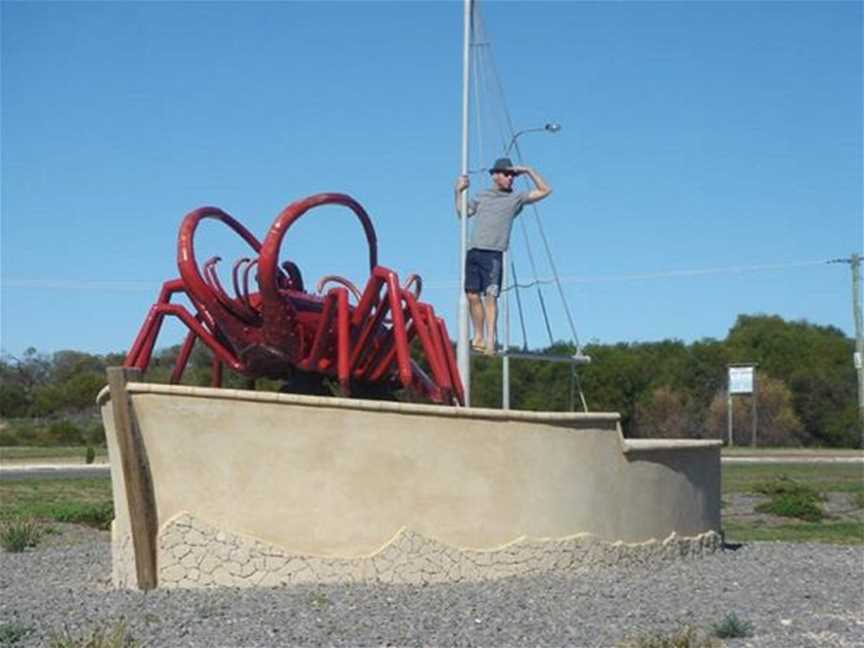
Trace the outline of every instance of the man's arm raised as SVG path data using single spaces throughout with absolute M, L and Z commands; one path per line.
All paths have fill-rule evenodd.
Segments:
M 535 185 L 535 189 L 531 190 L 528 195 L 526 203 L 533 203 L 541 200 L 547 197 L 553 191 L 550 185 L 544 180 L 540 174 L 531 167 L 523 166 L 514 166 L 512 170 L 518 175 L 527 174 Z

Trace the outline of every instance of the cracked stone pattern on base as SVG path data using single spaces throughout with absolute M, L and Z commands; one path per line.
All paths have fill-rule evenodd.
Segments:
M 557 570 L 570 570 L 603 565 L 650 564 L 682 559 L 698 558 L 716 551 L 722 544 L 720 534 L 710 532 L 691 538 L 682 538 L 673 533 L 666 540 L 632 544 L 602 541 L 587 533 L 560 539 L 521 539 L 497 549 L 481 551 L 452 547 L 407 529 L 401 529 L 389 543 L 370 556 L 355 558 L 327 558 L 296 554 L 270 544 L 215 528 L 187 513 L 177 516 L 161 530 L 158 540 L 158 579 L 160 587 L 192 588 L 222 586 L 239 587 L 268 587 L 286 584 L 347 582 L 428 583 L 485 580 Z M 115 544 L 114 563 L 115 587 L 134 587 L 134 567 L 116 565 L 131 558 Z
M 115 586 L 121 588 L 133 588 L 137 586 L 137 578 L 135 566 L 135 557 L 131 534 L 118 529 L 117 521 L 113 520 L 111 527 L 112 557 L 112 580 Z

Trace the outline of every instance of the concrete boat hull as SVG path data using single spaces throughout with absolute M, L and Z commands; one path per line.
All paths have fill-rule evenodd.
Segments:
M 141 587 L 141 561 L 153 560 L 150 586 L 257 585 L 314 580 L 378 579 L 409 582 L 491 577 L 529 572 L 555 564 L 623 560 L 624 556 L 697 554 L 718 547 L 720 526 L 720 447 L 716 441 L 628 441 L 621 436 L 618 414 L 542 413 L 470 409 L 126 382 L 123 387 L 99 395 L 111 462 L 116 516 L 113 531 L 115 585 Z M 116 425 L 120 403 L 129 409 L 123 425 Z M 152 550 L 142 553 L 142 533 L 151 535 Z M 143 508 L 150 525 L 134 522 Z

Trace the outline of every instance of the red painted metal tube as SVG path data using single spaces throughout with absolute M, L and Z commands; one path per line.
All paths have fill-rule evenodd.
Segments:
M 170 379 L 170 384 L 177 384 L 182 380 L 182 376 L 194 346 L 197 336 L 194 332 L 190 330 L 187 335 L 181 348 L 175 363 Z
M 347 289 L 339 287 L 332 290 L 336 292 L 337 300 L 337 365 L 338 377 L 343 395 L 348 396 L 350 395 L 349 334 L 349 319 L 350 315 L 348 305 L 348 293 Z
M 320 371 L 318 364 L 327 346 L 332 337 L 332 324 L 336 311 L 336 304 L 337 298 L 335 290 L 330 290 L 325 298 L 321 316 L 319 320 L 313 343 L 307 356 L 303 361 L 301 365 L 305 371 Z
M 291 320 L 296 317 L 296 310 L 280 293 L 277 279 L 278 273 L 278 256 L 284 236 L 293 223 L 314 207 L 330 204 L 338 204 L 350 208 L 360 221 L 366 235 L 369 251 L 370 272 L 377 264 L 377 242 L 371 221 L 362 206 L 347 195 L 335 193 L 322 193 L 294 202 L 283 210 L 274 221 L 263 243 L 259 259 L 259 286 L 262 299 L 262 311 L 264 319 L 263 333 L 266 342 L 287 352 L 290 358 L 291 351 L 297 344 Z
M 160 319 L 167 315 L 173 315 L 179 319 L 204 342 L 219 359 L 237 373 L 245 374 L 246 368 L 244 364 L 235 358 L 231 352 L 222 344 L 193 316 L 183 306 L 176 304 L 161 304 L 153 307 L 158 309 L 158 315 Z
M 211 387 L 222 387 L 223 375 L 223 364 L 215 354 L 213 355 L 211 363 Z
M 445 356 L 447 361 L 448 368 L 455 391 L 457 400 L 460 405 L 464 405 L 464 389 L 458 369 L 458 365 L 456 357 L 451 344 L 445 321 L 441 318 L 437 318 L 438 327 L 444 343 Z
M 138 367 L 138 358 L 149 337 L 152 330 L 153 322 L 156 313 L 154 309 L 155 305 L 168 303 L 172 294 L 179 292 L 185 292 L 182 279 L 175 279 L 164 282 L 162 286 L 156 303 L 149 311 L 133 344 L 124 361 L 124 367 Z M 155 336 L 152 336 L 151 344 L 155 342 Z M 146 365 L 140 368 L 146 368 Z
M 213 219 L 221 221 L 246 241 L 256 253 L 260 252 L 261 244 L 245 227 L 225 212 L 215 207 L 202 207 L 187 214 L 182 221 L 178 238 L 178 266 L 185 289 L 191 301 L 198 311 L 204 312 L 209 324 L 219 323 L 219 327 L 223 328 L 228 339 L 235 340 L 244 340 L 246 323 L 234 316 L 233 311 L 227 308 L 220 302 L 215 293 L 207 284 L 202 277 L 195 257 L 194 238 L 198 226 L 203 219 Z
M 407 389 L 412 383 L 412 369 L 410 365 L 410 360 L 404 315 L 401 296 L 401 291 L 395 271 L 383 271 L 386 273 L 387 295 L 390 305 L 392 325 L 394 332 L 394 343 L 400 380 Z M 376 272 L 382 269 L 376 267 Z
M 450 388 L 450 377 L 443 364 L 443 352 L 439 350 L 432 337 L 425 312 L 425 308 L 421 308 L 412 294 L 403 290 L 403 298 L 407 304 L 410 312 L 422 346 L 429 362 L 435 382 L 443 388 Z

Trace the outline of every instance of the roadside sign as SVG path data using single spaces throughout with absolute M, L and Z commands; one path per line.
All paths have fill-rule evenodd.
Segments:
M 749 394 L 753 393 L 753 385 L 754 367 L 729 367 L 729 394 Z

